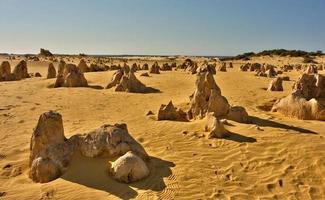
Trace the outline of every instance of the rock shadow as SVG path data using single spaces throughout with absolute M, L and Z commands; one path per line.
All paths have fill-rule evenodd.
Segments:
M 308 134 L 317 134 L 317 133 L 311 130 L 306 129 L 298 127 L 292 126 L 293 125 L 288 125 L 281 123 L 265 119 L 259 118 L 260 117 L 250 116 L 251 122 L 259 126 L 264 127 L 271 127 L 284 129 L 291 130 L 301 133 Z
M 151 157 L 148 163 L 148 167 L 150 168 L 150 175 L 146 178 L 140 181 L 133 183 L 129 184 L 121 183 L 113 179 L 109 174 L 109 161 L 113 161 L 108 158 L 88 158 L 83 156 L 79 153 L 75 153 L 71 161 L 69 168 L 67 172 L 60 177 L 67 181 L 83 185 L 97 190 L 101 190 L 111 194 L 121 199 L 131 199 L 135 198 L 139 194 L 132 187 L 149 190 L 156 191 L 163 191 L 166 187 L 163 178 L 169 176 L 173 173 L 170 168 L 175 166 L 174 163 L 157 158 Z

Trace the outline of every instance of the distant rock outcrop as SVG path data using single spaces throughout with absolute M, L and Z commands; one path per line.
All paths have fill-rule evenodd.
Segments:
M 41 47 L 40 51 L 39 56 L 48 57 L 52 57 L 53 55 L 49 50 L 43 49 Z

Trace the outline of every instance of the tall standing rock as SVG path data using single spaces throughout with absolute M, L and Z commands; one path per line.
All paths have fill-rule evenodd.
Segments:
M 160 69 L 159 71 L 160 68 L 158 64 L 158 62 L 155 62 L 149 69 L 149 73 L 156 74 L 160 74 Z
M 28 69 L 27 70 L 27 65 L 26 61 L 23 60 L 19 62 L 15 67 L 13 73 L 15 76 L 16 80 L 20 80 L 25 78 L 29 78 Z
M 90 70 L 90 69 L 84 59 L 81 59 L 77 67 L 79 68 L 80 72 L 85 73 L 85 72 L 89 72 Z
M 15 78 L 13 74 L 12 75 L 11 70 L 10 63 L 8 61 L 4 61 L 1 63 L 0 70 L 0 81 L 13 81 Z
M 230 106 L 229 105 L 225 97 L 221 96 L 221 91 L 215 82 L 212 73 L 207 70 L 205 70 L 198 73 L 196 83 L 196 89 L 193 95 L 191 96 L 190 109 L 188 113 L 190 118 L 197 118 L 201 119 L 205 117 L 207 112 L 213 112 L 217 116 L 222 116 L 227 115 Z
M 30 157 L 29 162 L 30 170 L 29 175 L 32 180 L 36 182 L 48 182 L 53 180 L 61 176 L 66 169 L 70 161 L 73 151 L 73 149 L 66 143 L 66 139 L 64 135 L 62 116 L 58 113 L 52 111 L 42 114 L 39 119 L 38 123 L 33 133 L 31 138 L 30 149 Z
M 280 77 L 278 77 L 276 78 L 271 81 L 267 90 L 270 91 L 283 91 L 282 80 L 282 78 Z
M 56 70 L 53 64 L 54 63 L 50 63 L 48 67 L 47 78 L 48 79 L 56 78 Z

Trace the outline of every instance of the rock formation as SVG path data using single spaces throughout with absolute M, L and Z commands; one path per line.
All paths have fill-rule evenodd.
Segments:
M 282 80 L 282 78 L 280 77 L 278 77 L 276 78 L 271 81 L 267 90 L 270 91 L 283 91 Z
M 11 69 L 10 64 L 8 61 L 3 61 L 0 67 L 0 81 L 11 81 L 15 80 L 15 78 L 14 74 L 11 73 Z
M 121 80 L 124 73 L 122 69 L 117 70 L 115 73 L 114 73 L 112 78 L 111 80 L 106 87 L 106 89 L 109 89 L 116 86 L 116 85 L 120 83 Z
M 139 157 L 135 154 L 130 151 L 120 157 L 115 161 L 111 164 L 110 173 L 114 179 L 121 182 L 128 183 L 134 182 L 142 179 L 148 176 L 150 172 L 145 162 Z
M 43 49 L 41 47 L 40 51 L 39 56 L 48 57 L 52 57 L 53 55 L 49 50 Z
M 137 79 L 133 71 L 126 67 L 123 67 L 123 69 L 116 71 L 113 76 L 112 79 L 106 87 L 106 89 L 109 89 L 116 86 L 115 91 L 121 91 L 133 93 L 145 93 L 149 91 L 149 88 L 147 87 Z
M 225 72 L 227 71 L 226 64 L 227 63 L 222 62 L 219 67 L 218 70 L 218 71 Z
M 231 106 L 228 113 L 227 118 L 227 119 L 241 123 L 250 123 L 251 121 L 251 120 L 245 108 L 240 106 Z
M 233 63 L 231 62 L 229 62 L 229 68 L 233 68 Z
M 141 69 L 144 70 L 149 70 L 149 67 L 147 63 L 144 63 Z
M 198 69 L 195 92 L 190 96 L 190 109 L 188 112 L 188 119 L 201 119 L 205 117 L 209 113 L 213 113 L 216 118 L 221 119 L 228 119 L 236 121 L 242 123 L 249 123 L 249 118 L 246 110 L 242 107 L 237 106 L 231 107 L 228 102 L 226 98 L 222 96 L 221 91 L 215 81 L 210 68 L 208 66 Z
M 219 119 L 214 116 L 214 113 L 207 113 L 206 118 L 206 120 L 205 131 L 209 132 L 208 137 L 209 138 L 224 138 L 228 136 L 229 132 L 225 129 L 223 124 Z
M 26 61 L 23 60 L 19 62 L 15 67 L 13 73 L 15 76 L 15 80 L 19 80 L 27 78 L 29 78 L 28 69 L 27 70 L 27 65 Z
M 315 65 L 311 65 L 307 66 L 307 67 L 304 73 L 309 74 L 317 74 L 318 72 L 318 67 Z
M 63 74 L 64 69 L 66 64 L 64 60 L 60 60 L 58 66 L 58 75 L 61 74 Z
M 63 72 L 59 73 L 56 80 L 54 87 L 87 87 L 88 85 L 88 83 L 84 76 L 84 74 L 80 72 L 80 70 L 73 64 L 66 64 L 64 67 L 64 68 Z
M 171 100 L 167 105 L 162 104 L 158 112 L 158 120 L 166 120 L 183 121 L 187 121 L 187 115 L 183 110 L 175 108 Z
M 196 88 L 194 94 L 190 98 L 191 102 L 190 103 L 190 109 L 188 113 L 190 119 L 192 118 L 196 119 L 197 118 L 204 118 L 207 112 L 214 112 L 216 116 L 220 117 L 222 116 L 226 116 L 229 110 L 230 105 L 225 97 L 221 95 L 221 91 L 215 82 L 213 75 L 207 68 L 203 68 L 197 73 Z
M 275 112 L 279 112 L 289 117 L 294 117 L 299 119 L 316 120 L 320 120 L 325 121 L 325 105 L 324 101 L 325 97 L 325 78 L 323 75 L 315 74 L 302 74 L 294 85 L 292 93 L 286 97 L 281 99 L 277 100 L 273 106 L 272 111 Z
M 160 69 L 162 71 L 171 71 L 172 70 L 172 66 L 167 63 L 164 63 Z
M 81 73 L 82 72 L 83 73 L 91 71 L 90 70 L 90 69 L 84 59 L 81 59 L 78 65 L 79 66 L 77 66 Z
M 30 154 L 29 163 L 30 169 L 29 176 L 33 181 L 42 183 L 51 181 L 57 178 L 62 175 L 67 168 L 68 165 L 73 152 L 72 147 L 68 145 L 68 144 L 64 135 L 63 124 L 61 115 L 52 111 L 42 114 L 39 119 L 38 123 L 33 133 L 31 138 L 30 149 Z
M 156 74 L 160 74 L 160 70 L 159 72 L 160 66 L 159 68 L 158 62 L 155 62 L 149 69 L 149 73 Z
M 249 63 L 247 63 L 240 66 L 240 71 L 248 71 L 248 69 L 249 69 L 251 64 Z
M 134 72 L 139 71 L 137 70 L 141 70 L 140 69 L 136 63 L 132 63 L 134 64 L 132 65 L 130 70 Z
M 147 87 L 136 78 L 135 74 L 131 71 L 127 74 L 123 75 L 121 80 L 119 84 L 116 86 L 115 91 L 122 91 L 134 93 L 144 93 L 147 91 Z
M 53 64 L 51 62 L 48 67 L 47 78 L 47 79 L 51 79 L 56 77 L 56 70 Z
M 85 134 L 80 135 L 80 134 L 72 136 L 68 141 L 74 145 L 75 150 L 79 151 L 83 156 L 90 157 L 96 157 L 100 156 L 113 157 L 120 156 L 124 154 L 129 151 L 131 151 L 146 161 L 149 157 L 144 149 L 136 140 L 132 138 L 127 129 L 127 124 L 120 124 L 110 125 L 106 124 L 97 129 Z
M 104 125 L 97 129 L 88 133 L 74 135 L 68 139 L 64 136 L 64 132 L 62 120 L 62 116 L 58 113 L 51 111 L 42 114 L 39 119 L 31 138 L 29 164 L 30 169 L 29 176 L 33 181 L 43 183 L 51 181 L 61 176 L 68 168 L 71 159 L 74 152 L 78 151 L 82 155 L 88 157 L 98 157 L 98 156 L 110 158 L 120 157 L 112 165 L 110 169 L 110 174 L 116 179 L 123 182 L 133 182 L 144 178 L 150 173 L 145 162 L 150 158 L 144 149 L 128 132 L 126 124 Z

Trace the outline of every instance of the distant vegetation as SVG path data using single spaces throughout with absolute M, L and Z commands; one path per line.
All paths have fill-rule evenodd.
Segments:
M 304 63 L 306 60 L 306 63 L 311 63 L 315 62 L 312 57 L 316 56 L 320 56 L 325 55 L 322 51 L 310 52 L 303 51 L 299 50 L 291 50 L 279 49 L 275 49 L 273 50 L 265 50 L 261 52 L 258 53 L 250 52 L 238 55 L 233 57 L 228 57 L 220 59 L 223 60 L 250 60 L 251 57 L 256 56 L 254 57 L 263 56 L 281 56 L 300 57 L 304 57 Z

